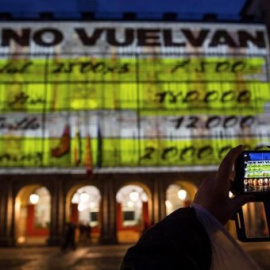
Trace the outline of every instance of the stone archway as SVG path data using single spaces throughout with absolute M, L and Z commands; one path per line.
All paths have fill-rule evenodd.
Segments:
M 77 186 L 73 188 L 69 193 L 67 197 L 67 216 L 66 221 L 75 224 L 77 228 L 76 233 L 76 241 L 80 244 L 97 243 L 99 239 L 100 235 L 101 221 L 101 217 L 100 213 L 101 209 L 100 205 L 101 203 L 101 194 L 98 188 L 92 185 L 87 185 L 83 186 Z M 86 230 L 91 233 L 87 235 L 89 235 L 91 239 L 86 240 Z
M 139 238 L 143 231 L 145 231 L 151 224 L 149 206 L 150 199 L 149 192 L 144 186 L 136 183 L 137 184 L 128 184 L 124 186 L 119 189 L 116 195 L 117 207 L 117 214 L 116 212 L 117 220 L 117 237 L 119 243 L 127 243 L 136 242 Z
M 166 191 L 166 199 L 165 203 L 166 207 L 166 215 L 167 215 L 179 208 L 187 206 L 191 204 L 197 191 L 197 187 L 193 184 L 185 181 L 177 181 L 168 186 L 168 187 Z
M 20 245 L 43 245 L 47 244 L 47 240 L 49 236 L 49 231 L 51 219 L 51 196 L 47 188 L 40 185 L 29 185 L 22 188 L 18 193 L 15 200 L 15 225 L 16 243 Z

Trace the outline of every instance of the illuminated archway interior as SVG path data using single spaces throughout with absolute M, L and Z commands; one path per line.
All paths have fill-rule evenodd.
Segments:
M 137 240 L 142 232 L 149 227 L 150 223 L 148 209 L 148 197 L 146 193 L 141 186 L 134 185 L 128 185 L 121 188 L 118 192 L 116 196 L 117 204 L 117 224 L 118 242 L 133 242 Z
M 83 186 L 77 190 L 73 196 L 71 201 L 73 206 L 77 207 L 78 215 L 77 220 L 74 220 L 74 215 L 72 219 L 76 222 L 75 223 L 83 224 L 87 224 L 91 226 L 91 227 L 95 227 L 99 226 L 99 218 L 100 204 L 101 196 L 99 191 L 96 187 L 92 186 Z
M 37 185 L 29 185 L 20 190 L 16 198 L 15 210 L 16 216 L 16 236 L 18 244 L 45 244 L 48 237 L 51 219 L 51 197 L 49 192 L 46 187 L 41 187 Z
M 191 194 L 185 189 L 179 185 L 175 184 L 173 184 L 169 186 L 166 192 L 166 203 L 165 201 L 166 207 L 166 214 L 168 215 L 177 209 L 183 207 L 187 206 L 191 199 Z
M 121 203 L 122 207 L 122 212 L 123 216 L 122 225 L 125 227 L 137 225 L 142 222 L 142 206 L 143 202 L 147 202 L 148 200 L 147 195 L 141 187 L 134 185 L 129 185 L 120 189 L 117 194 L 116 198 L 118 203 Z

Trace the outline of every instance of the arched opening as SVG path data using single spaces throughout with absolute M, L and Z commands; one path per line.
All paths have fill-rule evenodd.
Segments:
M 138 185 L 128 185 L 123 187 L 118 191 L 116 196 L 117 204 L 117 235 L 119 243 L 127 243 L 136 242 L 144 230 L 145 231 L 151 224 L 149 213 L 149 197 L 144 189 Z
M 177 209 L 183 207 L 189 206 L 191 203 L 194 197 L 197 190 L 197 189 L 193 184 L 186 182 L 182 181 L 184 182 L 177 182 L 168 186 L 166 193 L 166 199 L 165 203 L 166 207 L 166 215 L 168 215 Z
M 245 231 L 247 238 L 256 238 L 269 237 L 269 231 L 267 218 L 265 210 L 265 206 L 263 202 L 249 202 L 242 207 L 243 212 L 243 216 L 245 227 Z
M 73 193 L 70 204 L 70 215 L 68 221 L 76 225 L 77 230 L 76 235 L 76 240 L 80 245 L 85 245 L 98 242 L 100 234 L 100 228 L 101 224 L 100 217 L 101 219 L 100 211 L 101 195 L 99 190 L 94 186 L 89 185 L 85 186 L 79 188 Z
M 35 245 L 39 244 L 42 245 L 46 244 L 47 239 L 49 235 L 49 231 L 51 219 L 51 197 L 49 192 L 46 187 L 44 187 L 37 185 L 30 185 L 25 187 L 20 190 L 16 197 L 15 206 L 16 230 L 16 236 L 17 244 L 21 245 L 25 244 L 29 245 L 33 244 Z

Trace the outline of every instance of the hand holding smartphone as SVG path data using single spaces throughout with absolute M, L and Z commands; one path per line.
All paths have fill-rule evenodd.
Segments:
M 235 194 L 245 194 L 254 195 L 254 200 L 259 201 L 270 201 L 270 151 L 243 151 L 238 157 L 235 164 L 235 178 L 234 182 L 233 187 Z

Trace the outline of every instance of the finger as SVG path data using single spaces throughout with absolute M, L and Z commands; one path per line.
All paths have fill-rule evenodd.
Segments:
M 208 179 L 204 179 L 202 183 L 201 183 L 199 188 L 195 196 L 194 201 L 195 202 L 205 201 L 209 195 L 210 194 L 212 194 L 211 189 L 213 188 L 213 184 L 214 180 L 211 178 L 206 178 Z
M 242 145 L 240 145 L 236 147 L 231 149 L 225 157 L 221 163 L 218 170 L 217 175 L 218 187 L 223 190 L 227 190 L 226 191 L 229 189 L 229 185 L 230 177 L 232 172 L 232 168 L 234 164 L 236 159 L 243 150 L 243 149 Z
M 231 209 L 233 213 L 237 211 L 240 207 L 249 202 L 254 201 L 254 196 L 252 195 L 240 195 L 235 197 L 230 200 L 231 208 Z

